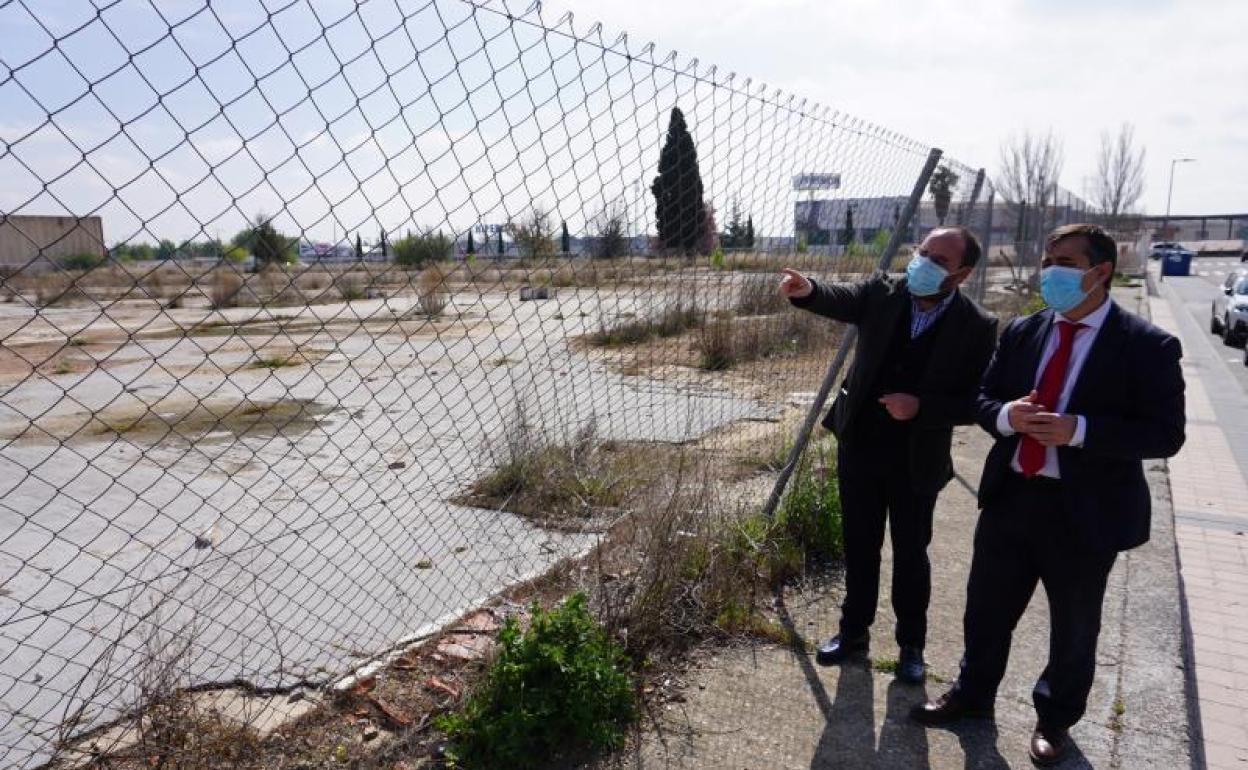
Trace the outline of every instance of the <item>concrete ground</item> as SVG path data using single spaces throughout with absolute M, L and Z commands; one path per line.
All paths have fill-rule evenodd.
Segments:
M 687 672 L 683 702 L 667 704 L 631 750 L 610 764 L 634 768 L 969 768 L 983 769 L 1031 767 L 1026 748 L 1035 719 L 1029 692 L 1047 657 L 1048 625 L 1044 592 L 1039 590 L 1015 634 L 1011 661 L 998 698 L 996 721 L 969 723 L 954 730 L 921 728 L 907 720 L 909 707 L 944 690 L 955 676 L 962 647 L 961 625 L 973 530 L 978 513 L 973 493 L 991 438 L 973 426 L 955 434 L 956 478 L 940 496 L 931 551 L 934 584 L 927 654 L 931 675 L 925 687 L 903 685 L 885 670 L 898 653 L 892 638 L 894 617 L 888 604 L 890 552 L 886 544 L 881 606 L 872 634 L 872 666 L 817 667 L 812 656 L 769 645 L 709 650 Z M 1164 462 L 1146 463 L 1155 502 L 1151 542 L 1118 558 L 1105 599 L 1096 681 L 1084 720 L 1072 730 L 1080 752 L 1062 767 L 1175 770 L 1190 767 L 1181 612 L 1170 492 Z M 781 611 L 810 646 L 836 630 L 841 592 L 839 577 L 823 589 L 787 592 Z M 1145 311 L 1143 290 L 1135 288 L 1118 297 L 1128 308 Z
M 593 535 L 550 532 L 515 516 L 446 502 L 497 462 L 497 439 L 509 430 L 522 403 L 526 419 L 558 438 L 594 421 L 601 439 L 684 442 L 742 418 L 765 416 L 772 407 L 686 377 L 680 383 L 625 376 L 574 350 L 568 341 L 621 312 L 649 312 L 663 296 L 569 288 L 549 302 L 518 302 L 512 294 L 488 293 L 464 303 L 469 327 L 401 329 L 391 319 L 407 314 L 410 298 L 282 311 L 299 330 L 276 328 L 259 335 L 183 335 L 175 329 L 204 321 L 205 310 L 154 311 L 127 304 L 102 320 L 98 308 L 52 308 L 32 320 L 15 305 L 0 305 L 0 338 L 7 347 L 52 337 L 112 333 L 111 367 L 37 376 L 0 372 L 0 638 L 0 766 L 21 768 L 41 763 L 73 710 L 84 707 L 78 728 L 104 723 L 132 704 L 147 648 L 170 650 L 175 637 L 195 639 L 178 666 L 192 685 L 242 679 L 262 688 L 326 682 L 478 605 L 493 594 L 591 546 Z M 319 350 L 315 363 L 271 369 L 248 365 L 260 350 Z M 265 426 L 246 414 L 269 403 L 292 408 Z M 256 316 L 273 324 L 269 312 L 240 307 L 225 312 L 234 323 Z M 91 346 L 79 346 L 74 355 L 97 355 Z

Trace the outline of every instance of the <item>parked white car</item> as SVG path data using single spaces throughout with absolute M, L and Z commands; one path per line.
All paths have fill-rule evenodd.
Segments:
M 1227 346 L 1242 346 L 1248 338 L 1248 267 L 1240 267 L 1230 273 L 1224 282 L 1222 288 L 1222 294 L 1212 301 L 1210 328 L 1212 333 L 1221 335 Z

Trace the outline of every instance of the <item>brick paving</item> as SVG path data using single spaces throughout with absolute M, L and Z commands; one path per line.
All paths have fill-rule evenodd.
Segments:
M 1248 481 L 1232 447 L 1248 428 L 1243 408 L 1244 392 L 1227 371 L 1214 345 L 1187 311 L 1169 286 L 1162 284 L 1162 298 L 1153 298 L 1149 306 L 1155 323 L 1181 337 L 1185 348 L 1184 369 L 1187 382 L 1187 442 L 1181 453 L 1169 462 L 1177 547 L 1190 630 L 1191 653 L 1200 732 L 1207 770 L 1248 770 L 1248 490 Z

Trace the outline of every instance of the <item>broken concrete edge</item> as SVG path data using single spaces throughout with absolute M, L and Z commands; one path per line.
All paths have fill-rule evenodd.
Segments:
M 304 680 L 279 687 L 260 688 L 242 680 L 192 685 L 181 690 L 194 696 L 197 703 L 255 729 L 262 738 L 310 712 L 326 700 L 316 693 L 345 694 L 363 680 L 376 675 L 398 660 L 436 638 L 453 635 L 459 626 L 476 613 L 493 610 L 492 605 L 501 603 L 506 594 L 519 586 L 538 580 L 588 556 L 596 546 L 591 545 L 578 550 L 551 566 L 533 569 L 521 574 L 498 591 L 476 597 L 467 608 L 452 611 L 422 625 L 384 650 L 355 665 L 339 678 L 320 682 Z M 34 770 L 77 770 L 98 761 L 100 757 L 135 745 L 142 736 L 133 722 L 138 715 L 132 710 L 71 740 L 62 748 L 56 750 L 52 759 L 38 766 Z M 262 723 L 258 728 L 253 720 L 257 714 Z M 235 714 L 245 714 L 243 719 L 235 718 Z

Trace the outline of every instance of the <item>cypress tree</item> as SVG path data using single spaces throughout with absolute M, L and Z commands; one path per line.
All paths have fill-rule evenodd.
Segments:
M 469 255 L 475 255 L 475 246 L 474 241 L 473 232 L 470 228 L 468 235 L 466 249 L 466 253 Z
M 752 216 L 747 217 L 746 232 L 746 240 L 745 247 L 748 248 L 753 249 L 755 245 L 755 233 L 752 220 Z
M 363 253 L 362 242 L 360 234 L 357 231 L 357 235 L 355 247 L 355 255 L 357 261 L 363 261 Z
M 384 229 L 380 231 L 379 237 L 380 247 L 381 253 L 383 258 L 388 258 L 388 249 Z
M 562 222 L 561 241 L 561 250 L 565 255 L 571 252 L 570 244 L 570 235 L 567 226 L 566 221 Z
M 502 228 L 499 228 L 497 232 L 497 248 L 498 256 L 501 257 L 504 255 L 504 250 L 503 235 Z
M 674 107 L 671 112 L 666 138 L 660 156 L 658 174 L 651 187 L 656 203 L 656 218 L 659 241 L 664 249 L 678 250 L 687 255 L 692 254 L 703 235 L 707 211 L 703 199 L 703 186 L 698 165 L 696 149 L 680 108 Z

